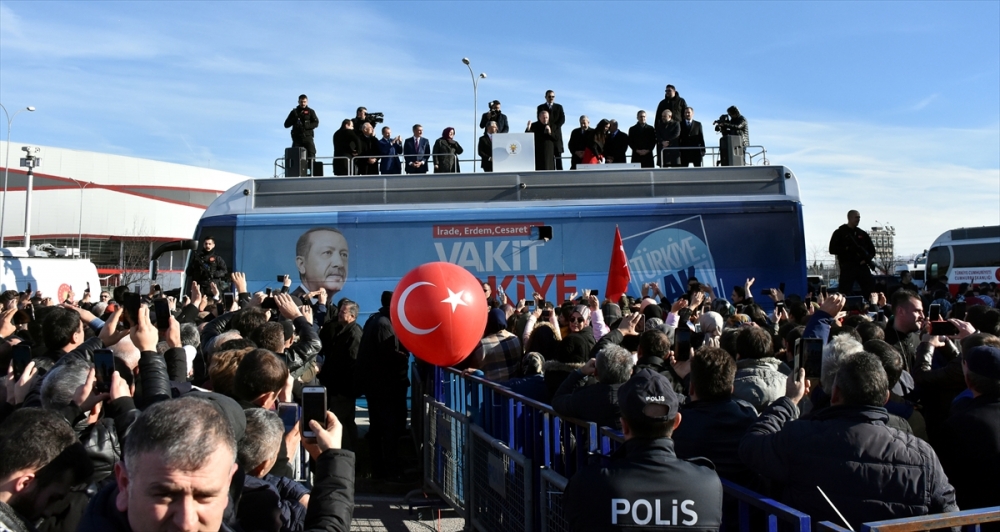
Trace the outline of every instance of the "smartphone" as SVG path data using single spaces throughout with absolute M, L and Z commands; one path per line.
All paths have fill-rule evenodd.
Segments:
M 235 302 L 235 295 L 231 293 L 223 293 L 223 299 L 225 307 L 225 312 L 229 312 Z
M 168 300 L 160 298 L 153 301 L 153 305 L 156 316 L 156 325 L 157 329 L 164 330 L 170 328 L 170 312 Z
M 327 404 L 326 393 L 326 388 L 322 386 L 308 386 L 303 388 L 302 393 L 301 433 L 304 438 L 315 438 L 317 434 L 309 428 L 309 422 L 313 420 L 318 421 L 321 425 L 325 425 Z
M 277 275 L 276 278 L 277 282 L 282 283 L 284 283 L 285 275 L 283 274 L 279 275 Z
M 940 304 L 932 304 L 929 306 L 928 319 L 933 322 L 937 321 L 941 321 L 941 309 Z
M 784 282 L 781 282 L 780 284 L 779 282 L 779 286 L 778 290 L 783 294 L 785 293 L 785 290 L 786 286 Z
M 498 296 L 505 295 L 505 292 L 503 286 L 499 284 L 497 284 L 497 287 L 496 292 Z
M 101 349 L 94 352 L 94 359 L 96 383 L 96 388 L 99 393 L 104 393 L 110 390 L 112 374 L 115 370 L 114 355 L 110 349 Z
M 594 289 L 590 291 L 590 295 L 595 297 L 599 296 L 599 290 L 595 289 Z
M 272 293 L 272 289 L 270 288 L 266 288 L 265 292 L 267 297 L 271 297 Z
M 817 378 L 821 376 L 817 372 L 821 367 L 823 344 L 822 338 L 802 338 L 800 341 L 802 357 L 801 362 L 807 369 L 807 377 L 812 378 Z M 815 368 L 817 375 L 810 374 L 809 368 Z M 812 360 L 815 362 L 810 362 Z
M 701 307 L 700 313 L 703 314 L 707 313 L 711 311 L 711 304 L 707 303 Z
M 300 411 L 299 405 L 295 403 L 291 403 L 279 402 L 277 408 L 277 413 L 284 426 L 284 432 L 286 433 L 290 432 L 295 425 L 299 421 Z
M 539 308 L 543 308 L 547 305 L 546 300 L 542 299 L 540 300 L 539 300 L 537 304 Z
M 691 336 L 691 331 L 683 328 L 677 328 L 675 332 L 674 356 L 675 360 L 681 362 L 689 360 L 691 355 L 691 344 L 690 340 Z
M 20 343 L 12 347 L 12 357 L 15 380 L 19 379 L 24 372 L 27 365 L 32 360 L 31 346 L 23 343 Z
M 28 285 L 27 286 L 26 293 L 30 296 L 32 292 L 32 286 L 30 282 L 26 284 Z
M 535 302 L 533 301 L 526 301 L 525 303 L 525 307 L 530 308 L 535 308 Z
M 778 301 L 777 303 L 776 301 L 775 309 L 776 313 L 785 308 L 785 305 L 783 301 Z
M 847 296 L 845 299 L 845 304 L 844 309 L 849 311 L 852 310 L 860 310 L 865 307 L 865 298 L 862 296 Z
M 793 353 L 792 368 L 793 373 L 792 374 L 796 376 L 796 380 L 798 383 L 798 376 L 797 378 L 798 371 L 802 366 L 802 339 L 800 338 L 795 341 Z
M 645 315 L 641 315 L 636 325 L 636 331 L 640 334 L 645 331 L 645 325 L 646 317 Z
M 138 314 L 141 303 L 141 295 L 137 292 L 125 292 L 123 295 L 123 306 L 124 308 L 130 323 L 134 326 L 138 324 Z
M 551 309 L 546 309 L 541 312 L 540 319 L 545 320 L 549 320 L 551 316 Z
M 826 286 L 821 286 L 820 289 L 820 293 L 825 297 L 829 296 L 828 295 L 828 291 Z
M 876 313 L 876 319 L 879 321 L 884 321 L 885 318 L 883 309 L 879 309 Z
M 86 288 L 84 291 L 85 295 L 86 294 L 91 292 L 89 281 L 87 282 L 86 283 Z
M 961 320 L 965 321 L 967 310 L 967 303 L 963 301 L 961 302 L 957 302 L 953 305 L 952 310 L 952 318 Z
M 930 334 L 936 336 L 953 336 L 959 334 L 959 330 L 957 326 L 948 321 L 935 321 L 931 323 Z

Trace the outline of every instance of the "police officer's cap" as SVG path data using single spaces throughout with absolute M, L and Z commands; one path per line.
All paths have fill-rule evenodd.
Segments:
M 643 368 L 635 373 L 627 382 L 621 385 L 618 391 L 618 400 L 622 415 L 626 419 L 636 420 L 645 418 L 651 421 L 668 421 L 675 417 L 679 408 L 679 400 L 667 378 L 649 368 Z M 651 405 L 661 405 L 666 407 L 666 413 L 661 409 L 646 409 Z

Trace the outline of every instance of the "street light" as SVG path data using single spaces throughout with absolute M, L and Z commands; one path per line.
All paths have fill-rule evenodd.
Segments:
M 26 110 L 30 112 L 35 111 L 35 107 L 31 106 L 18 110 L 12 117 L 1 103 L 0 105 L 7 119 L 7 141 L 4 174 L 3 196 L 0 202 L 0 247 L 4 247 L 4 223 L 6 212 L 6 197 L 8 186 L 9 156 L 11 129 L 12 120 L 21 112 Z
M 474 102 L 473 125 L 472 131 L 473 133 L 473 142 L 471 146 L 474 155 L 473 166 L 473 172 L 475 172 L 478 152 L 477 145 L 477 132 L 478 124 L 476 120 L 478 109 L 478 81 L 487 77 L 486 73 L 480 73 L 477 79 L 472 69 L 470 60 L 466 57 L 461 60 L 468 68 L 472 77 L 472 79 L 474 90 Z

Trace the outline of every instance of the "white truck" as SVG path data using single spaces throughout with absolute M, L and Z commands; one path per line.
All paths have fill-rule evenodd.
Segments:
M 81 298 L 85 289 L 90 287 L 95 299 L 101 288 L 97 270 L 93 263 L 86 259 L 72 257 L 74 251 L 43 244 L 29 248 L 0 248 L 3 264 L 0 273 L 0 291 L 15 290 L 22 292 L 29 289 L 33 292 L 41 290 L 43 297 L 51 297 L 57 301 L 64 301 L 70 291 L 74 292 L 77 300 Z

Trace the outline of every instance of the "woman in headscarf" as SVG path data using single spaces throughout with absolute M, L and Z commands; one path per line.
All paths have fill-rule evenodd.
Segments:
M 443 130 L 441 138 L 436 140 L 432 150 L 434 167 L 434 173 L 456 173 L 460 172 L 459 160 L 457 156 L 463 153 L 463 149 L 455 139 L 455 128 L 449 127 Z
M 699 319 L 700 331 L 704 334 L 703 345 L 714 347 L 720 347 L 720 343 L 719 339 L 722 334 L 724 321 L 722 317 L 719 313 L 710 311 L 702 315 Z

